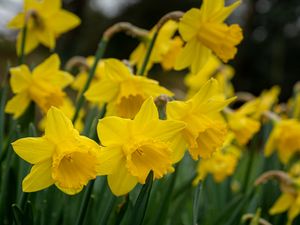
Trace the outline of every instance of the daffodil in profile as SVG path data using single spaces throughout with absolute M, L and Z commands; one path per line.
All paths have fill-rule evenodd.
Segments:
M 194 160 L 196 160 L 200 157 L 205 158 L 209 158 L 216 150 L 222 146 L 227 134 L 227 128 L 225 123 L 219 119 L 219 112 L 227 105 L 234 100 L 234 98 L 226 99 L 224 97 L 220 90 L 218 83 L 215 79 L 209 79 L 202 87 L 192 98 L 186 101 L 174 101 L 168 102 L 166 111 L 168 119 L 176 120 L 185 122 L 187 125 L 176 138 L 176 150 L 174 153 L 174 161 L 178 161 L 182 158 L 185 151 L 187 149 Z
M 277 151 L 280 161 L 284 163 L 285 164 L 287 164 L 291 158 L 295 153 L 300 151 L 300 123 L 298 120 L 292 119 L 284 119 L 276 122 L 272 131 L 266 143 L 265 148 L 265 154 L 266 156 L 270 156 L 274 151 Z
M 116 196 L 127 194 L 139 183 L 144 184 L 149 172 L 153 171 L 154 175 L 154 179 L 159 179 L 169 172 L 173 171 L 172 162 L 172 151 L 171 144 L 173 137 L 185 127 L 185 123 L 169 120 L 159 120 L 158 111 L 151 96 L 145 101 L 133 120 L 117 117 L 106 117 L 100 120 L 97 128 L 99 139 L 104 147 L 102 156 L 101 173 L 103 175 L 107 174 L 109 187 Z
M 27 65 L 23 65 L 16 67 L 10 69 L 11 79 L 10 77 L 10 82 L 12 90 L 15 95 L 11 100 L 9 100 L 4 111 L 14 115 L 14 118 L 17 118 L 21 116 L 29 105 L 31 101 L 34 101 L 45 114 L 52 105 L 57 107 L 62 106 L 65 95 L 63 89 L 70 84 L 73 80 L 72 75 L 59 69 L 60 65 L 60 60 L 57 54 L 53 54 L 31 72 Z
M 21 30 L 18 35 L 17 42 L 17 51 L 19 55 L 20 53 L 23 32 L 22 31 L 25 25 L 27 29 L 25 40 L 25 54 L 29 53 L 33 50 L 40 44 L 41 44 L 51 49 L 55 49 L 56 38 L 62 34 L 76 27 L 80 24 L 80 19 L 75 15 L 67 11 L 62 9 L 62 0 L 24 0 L 24 6 L 23 11 L 15 16 L 8 24 L 8 28 L 16 29 Z
M 126 118 L 133 118 L 139 110 L 142 104 L 149 96 L 156 97 L 162 94 L 173 96 L 172 92 L 169 91 L 163 87 L 159 86 L 158 82 L 154 80 L 145 77 L 133 75 L 129 69 L 121 62 L 115 59 L 107 59 L 104 63 L 105 69 L 104 67 L 105 73 L 102 79 L 98 82 L 92 85 L 85 94 L 85 96 L 88 100 L 92 102 L 99 103 L 107 102 L 107 115 L 114 115 Z
M 164 69 L 170 69 L 172 68 L 177 55 L 183 43 L 179 37 L 172 39 L 173 36 L 178 28 L 178 23 L 170 20 L 163 25 L 159 32 L 150 57 L 146 70 L 150 70 L 154 63 L 162 63 Z M 156 27 L 154 27 L 149 33 L 149 38 L 142 41 L 132 53 L 130 56 L 130 63 L 137 66 L 137 70 L 140 70 L 143 64 L 144 60 L 150 41 L 153 37 Z
M 193 74 L 197 73 L 205 64 L 213 52 L 216 55 L 226 63 L 228 60 L 233 59 L 237 51 L 236 45 L 240 43 L 243 37 L 241 28 L 236 24 L 228 26 L 224 21 L 233 11 L 236 7 L 240 5 L 240 1 L 237 1 L 229 6 L 224 6 L 224 0 L 204 0 L 200 9 L 194 8 L 184 14 L 179 23 L 179 32 L 186 44 L 177 58 L 175 69 L 179 70 L 190 67 Z
M 52 106 L 48 111 L 45 131 L 45 135 L 41 137 L 30 137 L 22 138 L 12 143 L 14 151 L 23 159 L 33 165 L 29 174 L 24 179 L 22 185 L 23 192 L 35 192 L 46 188 L 54 184 L 61 190 L 68 194 L 75 194 L 81 191 L 83 187 L 87 184 L 89 180 L 96 178 L 100 170 L 100 146 L 92 140 L 80 135 L 76 129 L 74 129 L 70 119 L 69 119 L 58 109 Z

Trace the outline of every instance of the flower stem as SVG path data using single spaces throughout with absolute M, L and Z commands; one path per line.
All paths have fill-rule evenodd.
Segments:
M 22 30 L 22 37 L 20 51 L 19 61 L 19 65 L 23 64 L 24 63 L 25 47 L 27 32 L 27 24 L 25 24 Z
M 95 180 L 92 180 L 88 185 L 84 193 L 84 194 L 81 206 L 80 207 L 80 211 L 77 218 L 76 225 L 82 225 L 84 221 L 85 216 L 87 211 L 90 198 L 92 191 L 94 186 Z
M 93 78 L 95 74 L 96 69 L 99 61 L 103 56 L 107 46 L 108 40 L 109 39 L 104 38 L 103 37 L 99 43 L 97 51 L 96 50 L 95 60 L 92 67 L 89 72 L 88 78 L 80 95 L 76 105 L 76 110 L 72 120 L 73 124 L 75 123 L 79 115 L 80 110 L 82 107 L 85 101 L 84 94 L 87 90 L 88 89 Z

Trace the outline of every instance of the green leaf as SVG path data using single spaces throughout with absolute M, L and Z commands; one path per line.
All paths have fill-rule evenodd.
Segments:
M 201 194 L 202 188 L 202 182 L 199 182 L 199 183 L 196 188 L 195 191 L 193 202 L 193 225 L 197 225 L 198 223 L 198 218 L 199 206 Z
M 13 217 L 14 221 L 16 224 L 17 225 L 22 225 L 22 223 L 24 215 L 21 209 L 15 204 L 12 205 Z
M 142 188 L 134 206 L 133 212 L 131 216 L 131 219 L 129 225 L 141 225 L 145 216 L 146 211 L 150 195 L 153 182 L 153 171 L 151 171 L 148 176 L 146 180 L 146 183 Z

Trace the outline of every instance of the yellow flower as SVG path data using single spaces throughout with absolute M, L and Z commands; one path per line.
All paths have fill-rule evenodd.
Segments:
M 225 65 L 216 57 L 212 55 L 202 68 L 197 72 L 199 73 L 193 74 L 191 73 L 187 75 L 185 79 L 185 83 L 189 89 L 188 88 L 187 99 L 188 99 L 198 92 L 202 86 L 206 83 L 209 78 L 214 77 L 218 80 L 220 86 L 223 90 L 225 96 L 232 97 L 234 94 L 233 86 L 230 81 L 234 75 L 234 70 L 231 66 Z
M 221 120 L 217 120 L 216 118 L 220 111 L 227 105 L 234 100 L 234 98 L 224 99 L 219 87 L 218 83 L 215 79 L 211 79 L 205 84 L 204 84 L 197 94 L 189 100 L 184 102 L 176 101 L 168 102 L 167 107 L 167 118 L 185 122 L 187 126 L 176 138 L 176 150 L 174 153 L 174 162 L 179 161 L 182 157 L 187 147 L 193 159 L 196 160 L 200 157 L 208 158 L 218 148 L 222 146 L 226 136 L 227 131 L 226 126 Z
M 14 29 L 22 29 L 25 25 L 27 19 L 28 17 L 27 26 L 27 34 L 25 40 L 25 54 L 29 53 L 37 47 L 40 43 L 47 47 L 51 49 L 55 49 L 55 39 L 62 34 L 74 28 L 80 24 L 80 19 L 75 15 L 65 10 L 61 9 L 62 5 L 61 0 L 24 0 L 24 7 L 23 12 L 18 14 L 8 23 L 8 27 Z M 23 34 L 21 30 L 18 35 L 17 42 L 17 51 L 20 55 L 20 48 Z
M 197 176 L 193 182 L 194 185 L 198 184 L 200 180 L 204 180 L 205 178 L 208 174 L 212 174 L 215 181 L 219 183 L 223 181 L 229 176 L 233 174 L 237 165 L 238 161 L 240 157 L 240 149 L 233 145 L 230 145 L 225 148 L 221 150 L 217 150 L 212 156 L 211 158 L 205 159 L 201 159 L 198 164 L 197 169 Z
M 228 121 L 228 125 L 230 130 L 235 134 L 236 139 L 240 145 L 246 145 L 251 138 L 252 138 L 254 134 L 258 132 L 260 128 L 260 122 L 250 117 L 249 115 L 253 114 L 257 109 L 258 104 L 254 104 L 251 102 L 247 102 L 237 110 L 233 111 L 226 111 L 226 117 Z
M 221 59 L 225 62 L 231 59 L 233 59 L 237 51 L 236 45 L 240 43 L 243 37 L 241 28 L 236 24 L 229 26 L 224 23 L 224 21 L 232 12 L 236 7 L 240 5 L 240 0 L 227 7 L 224 6 L 224 0 L 217 0 L 213 1 L 209 0 L 203 0 L 203 3 L 200 9 L 193 8 L 184 14 L 179 24 L 179 31 L 183 39 L 187 42 L 177 59 L 175 66 L 176 71 L 191 66 L 192 73 L 197 73 L 205 64 L 213 52 Z
M 71 86 L 74 90 L 76 90 L 80 92 L 83 88 L 87 80 L 88 76 L 88 71 L 84 70 L 83 70 L 79 72 Z M 99 61 L 98 64 L 96 68 L 95 74 L 93 79 L 92 84 L 98 81 L 103 77 L 105 72 L 104 69 L 104 61 L 102 60 Z M 90 56 L 86 58 L 86 62 L 90 68 L 91 68 L 94 62 L 95 58 L 94 56 Z
M 144 77 L 138 76 L 134 76 L 126 66 L 121 62 L 115 59 L 106 59 L 105 62 L 105 74 L 103 78 L 98 82 L 91 86 L 85 94 L 85 97 L 89 100 L 93 102 L 100 102 L 98 103 L 106 102 L 108 103 L 107 108 L 107 115 L 115 115 L 126 118 L 133 118 L 139 110 L 142 104 L 149 96 L 156 97 L 162 94 L 170 96 L 174 95 L 170 91 L 160 86 L 157 81 L 149 79 Z
M 149 61 L 147 65 L 146 71 L 150 70 L 154 63 L 159 63 L 164 62 L 164 68 L 168 68 L 174 64 L 173 60 L 175 55 L 169 55 L 173 53 L 177 54 L 177 50 L 181 47 L 182 43 L 180 39 L 172 39 L 172 38 L 176 31 L 178 27 L 177 22 L 170 20 L 161 28 L 158 35 L 151 54 Z M 141 42 L 138 46 L 132 53 L 130 56 L 130 63 L 137 66 L 138 72 L 142 67 L 147 50 L 149 46 L 149 43 L 153 36 L 155 31 L 156 27 L 149 32 L 149 38 L 145 41 Z
M 275 151 L 273 150 L 277 150 L 279 157 L 279 158 L 284 164 L 288 163 L 293 154 L 300 150 L 300 122 L 296 120 L 292 119 L 286 119 L 277 122 L 270 135 L 265 147 L 265 156 L 269 156 Z
M 23 65 L 10 69 L 11 76 L 10 83 L 13 91 L 16 95 L 6 104 L 5 112 L 13 114 L 15 119 L 22 115 L 28 106 L 30 101 L 34 101 L 43 111 L 43 112 L 47 112 L 52 105 L 57 107 L 62 105 L 65 94 L 62 90 L 73 81 L 73 77 L 69 73 L 59 70 L 60 64 L 59 57 L 55 53 L 42 63 L 35 68 L 32 73 L 26 65 Z
M 22 187 L 24 192 L 35 192 L 46 188 L 53 184 L 55 184 L 59 189 L 68 194 L 75 194 L 81 191 L 88 181 L 95 178 L 99 170 L 100 146 L 93 141 L 83 136 L 79 135 L 78 131 L 74 129 L 70 120 L 58 109 L 54 107 L 51 107 L 47 114 L 47 118 L 45 132 L 44 136 L 35 138 L 29 137 L 20 139 L 12 143 L 14 151 L 23 159 L 33 165 L 29 174 L 23 179 Z
M 65 97 L 63 101 L 63 104 L 58 108 L 70 119 L 72 119 L 75 112 L 75 108 L 73 103 L 70 98 L 66 97 Z M 83 120 L 84 114 L 85 114 L 83 109 L 81 109 L 77 120 L 76 121 L 74 125 L 75 129 L 76 129 L 80 132 L 83 131 L 84 125 Z M 39 123 L 39 129 L 43 131 L 45 130 L 46 120 L 46 115 L 44 118 L 43 117 Z
M 108 174 L 108 184 L 113 193 L 118 196 L 126 194 L 132 190 L 138 182 L 144 184 L 149 171 L 153 171 L 155 179 L 159 179 L 169 172 L 173 171 L 172 164 L 172 151 L 170 143 L 175 135 L 186 126 L 184 123 L 168 120 L 159 120 L 157 108 L 150 96 L 143 104 L 140 110 L 133 120 L 116 117 L 107 117 L 100 120 L 97 128 L 99 139 L 104 147 L 101 168 L 101 174 Z

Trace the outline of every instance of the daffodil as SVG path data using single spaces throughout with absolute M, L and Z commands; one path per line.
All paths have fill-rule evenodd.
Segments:
M 168 69 L 173 66 L 176 55 L 181 47 L 182 43 L 181 39 L 175 38 L 177 39 L 172 39 L 172 38 L 176 31 L 178 27 L 177 22 L 169 20 L 160 30 L 153 48 L 146 70 L 150 70 L 154 63 L 159 63 L 163 62 L 164 69 Z M 149 38 L 140 43 L 136 49 L 132 53 L 130 56 L 130 61 L 132 65 L 136 65 L 138 72 L 143 64 L 144 60 L 150 41 L 154 34 L 156 27 L 149 32 Z
M 237 165 L 238 161 L 240 157 L 240 149 L 233 145 L 230 145 L 223 149 L 218 150 L 213 154 L 211 158 L 205 159 L 201 159 L 198 164 L 197 169 L 197 176 L 193 182 L 195 186 L 200 180 L 204 180 L 205 178 L 208 174 L 212 174 L 215 181 L 219 183 L 220 182 L 224 181 L 227 177 L 233 174 Z
M 100 162 L 100 146 L 93 141 L 83 136 L 80 136 L 77 130 L 73 128 L 71 121 L 58 109 L 52 106 L 48 111 L 45 131 L 45 135 L 41 137 L 30 137 L 22 138 L 12 143 L 14 151 L 23 159 L 33 165 L 29 174 L 24 179 L 22 185 L 23 192 L 35 192 L 46 188 L 53 184 L 67 194 L 75 194 L 81 191 L 83 187 L 87 184 L 89 180 L 94 179 L 98 174 Z
M 241 28 L 236 24 L 228 26 L 223 22 L 232 12 L 236 7 L 240 5 L 240 0 L 227 7 L 224 6 L 224 0 L 217 0 L 213 1 L 209 0 L 204 0 L 200 9 L 193 8 L 184 14 L 179 23 L 179 32 L 183 39 L 187 42 L 177 59 L 175 66 L 176 71 L 185 68 L 190 67 L 193 74 L 197 73 L 205 64 L 213 52 L 226 63 L 228 60 L 233 59 L 237 51 L 236 45 L 240 43 L 243 37 Z
M 156 97 L 162 94 L 170 96 L 174 95 L 172 93 L 163 87 L 159 86 L 158 82 L 144 77 L 138 76 L 133 75 L 129 69 L 121 62 L 115 59 L 107 59 L 104 64 L 105 68 L 105 74 L 103 78 L 98 82 L 91 86 L 85 94 L 86 98 L 91 101 L 100 103 L 107 102 L 107 115 L 115 115 L 126 118 L 133 118 L 139 110 L 142 104 L 149 96 Z
M 75 108 L 73 103 L 71 99 L 67 97 L 65 97 L 63 101 L 63 104 L 58 108 L 70 119 L 72 119 L 74 115 L 75 111 Z M 83 109 L 81 109 L 77 120 L 76 121 L 74 125 L 75 129 L 76 129 L 80 132 L 83 131 L 84 126 L 83 119 L 85 113 Z M 39 129 L 43 131 L 45 130 L 46 121 L 46 117 L 47 116 L 43 117 L 39 123 Z
M 265 154 L 266 156 L 270 156 L 275 150 L 278 152 L 279 159 L 284 163 L 288 163 L 290 159 L 295 153 L 300 151 L 300 122 L 296 120 L 292 119 L 283 119 L 285 120 L 278 121 L 275 125 L 267 141 L 265 148 Z
M 97 128 L 99 139 L 104 147 L 101 168 L 101 175 L 107 174 L 109 187 L 116 196 L 127 194 L 139 183 L 144 184 L 149 172 L 153 171 L 155 179 L 159 179 L 169 172 L 173 171 L 172 162 L 172 151 L 171 144 L 173 137 L 185 127 L 185 123 L 169 120 L 159 120 L 158 111 L 151 97 L 145 101 L 133 120 L 117 117 L 106 117 L 100 120 Z
M 79 72 L 71 86 L 74 90 L 81 91 L 83 88 L 87 80 L 88 76 L 88 71 L 84 70 L 83 70 Z M 101 59 L 98 63 L 92 83 L 92 84 L 100 80 L 104 75 L 104 61 L 102 60 Z M 95 58 L 94 56 L 90 56 L 86 58 L 86 62 L 89 67 L 91 68 L 94 62 Z
M 180 101 L 176 101 L 168 102 L 167 107 L 167 118 L 185 122 L 187 125 L 176 138 L 176 150 L 174 153 L 174 161 L 179 161 L 182 157 L 186 149 L 188 149 L 193 159 L 196 160 L 200 157 L 207 158 L 211 156 L 213 152 L 214 152 L 223 145 L 227 132 L 226 124 L 221 120 L 217 119 L 220 111 L 231 102 L 235 99 L 233 98 L 225 99 L 220 91 L 218 83 L 215 79 L 209 79 L 202 87 L 194 96 L 194 97 L 184 102 Z
M 80 19 L 75 15 L 67 11 L 62 9 L 62 0 L 24 0 L 24 7 L 22 12 L 18 14 L 8 23 L 8 27 L 14 29 L 22 30 L 25 25 L 27 28 L 27 34 L 25 38 L 25 54 L 29 53 L 37 47 L 40 43 L 49 48 L 54 50 L 55 46 L 56 38 L 62 34 L 76 27 L 80 24 Z M 17 51 L 20 55 L 20 47 L 21 45 L 23 32 L 21 30 L 18 35 L 17 42 Z
M 238 109 L 234 111 L 229 110 L 225 111 L 228 122 L 229 129 L 233 132 L 234 132 L 236 139 L 240 145 L 244 145 L 248 143 L 248 141 L 252 138 L 254 134 L 258 132 L 260 128 L 260 122 L 250 117 L 250 115 L 257 111 L 257 104 L 252 104 L 252 102 L 248 102 L 243 105 Z
M 193 95 L 199 91 L 202 86 L 206 83 L 209 78 L 213 77 L 218 80 L 220 86 L 223 90 L 224 94 L 228 97 L 232 97 L 234 94 L 233 86 L 230 81 L 234 75 L 234 70 L 231 66 L 223 64 L 218 58 L 213 55 L 212 55 L 202 68 L 195 74 L 189 73 L 185 78 L 185 83 L 188 88 L 187 99 L 192 97 Z
M 6 104 L 5 112 L 13 114 L 15 118 L 17 118 L 22 115 L 28 106 L 31 101 L 33 101 L 46 113 L 51 106 L 55 106 L 59 107 L 63 104 L 63 100 L 65 96 L 63 89 L 67 86 L 73 81 L 73 77 L 69 73 L 59 70 L 60 62 L 59 57 L 55 54 L 51 56 L 38 66 L 31 72 L 27 66 L 23 65 L 16 67 L 10 69 L 11 79 L 10 77 L 10 82 L 12 90 L 16 95 Z

